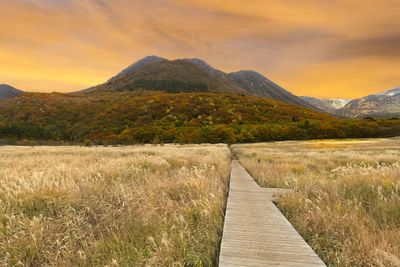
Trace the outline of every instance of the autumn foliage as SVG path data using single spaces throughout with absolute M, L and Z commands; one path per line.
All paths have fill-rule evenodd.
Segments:
M 73 143 L 89 142 L 95 144 L 169 143 L 219 143 L 255 142 L 277 140 L 295 140 L 333 138 L 378 137 L 396 136 L 400 134 L 400 121 L 394 118 L 375 120 L 341 119 L 319 113 L 300 107 L 273 100 L 235 94 L 207 93 L 126 92 L 109 92 L 92 94 L 65 94 L 55 93 L 49 94 L 39 93 L 25 94 L 7 101 L 0 101 L 0 139 L 10 142 L 21 140 L 44 140 L 63 141 Z

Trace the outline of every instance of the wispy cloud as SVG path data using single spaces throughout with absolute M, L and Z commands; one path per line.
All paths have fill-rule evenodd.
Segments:
M 238 0 L 221 1 L 205 0 L 116 0 L 112 1 L 98 0 L 17 0 L 13 1 L 1 1 L 2 18 L 0 22 L 0 82 L 9 83 L 22 89 L 42 91 L 70 91 L 88 87 L 106 80 L 127 65 L 146 55 L 155 54 L 171 58 L 186 57 L 200 57 L 219 68 L 228 71 L 240 69 L 256 69 L 296 93 L 327 97 L 355 97 L 400 84 L 400 19 L 400 2 L 396 0 L 344 0 L 330 1 L 308 0 L 302 1 L 290 0 L 274 1 L 254 0 L 250 1 Z

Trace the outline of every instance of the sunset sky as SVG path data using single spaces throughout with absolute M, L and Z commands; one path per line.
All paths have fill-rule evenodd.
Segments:
M 54 91 L 67 92 L 86 88 L 103 82 L 137 60 L 148 55 L 156 55 L 168 58 L 196 57 L 204 59 L 213 66 L 227 72 L 242 69 L 254 69 L 297 95 L 324 97 L 357 98 L 372 93 L 400 86 L 400 0 L 334 0 L 330 1 L 312 0 L 213 0 L 50 0 L 0 0 L 1 19 L 0 24 L 0 83 L 6 83 L 23 90 L 47 92 Z

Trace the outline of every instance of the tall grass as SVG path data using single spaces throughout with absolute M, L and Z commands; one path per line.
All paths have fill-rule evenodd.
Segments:
M 238 145 L 233 147 L 243 165 L 256 179 L 260 185 L 268 187 L 281 187 L 294 189 L 294 193 L 281 196 L 278 200 L 277 205 L 299 232 L 329 266 L 400 266 L 400 139 L 382 139 L 361 141 L 285 142 L 266 144 Z
M 215 264 L 223 221 L 223 211 L 227 189 L 227 179 L 229 171 L 229 152 L 226 146 L 177 146 L 167 145 L 160 147 L 86 148 L 68 147 L 6 147 L 0 148 L 0 266 L 207 266 L 211 266 Z

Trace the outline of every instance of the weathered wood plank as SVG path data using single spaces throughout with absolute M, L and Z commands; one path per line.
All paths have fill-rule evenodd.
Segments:
M 253 266 L 257 267 L 266 266 L 285 266 L 290 267 L 294 266 L 303 267 L 326 266 L 272 202 L 276 194 L 284 194 L 289 191 L 272 188 L 260 188 L 254 180 L 240 164 L 236 159 L 232 163 L 230 183 L 230 189 L 227 204 L 224 227 L 219 260 L 219 266 L 224 267 L 230 267 L 241 266 L 248 267 Z

